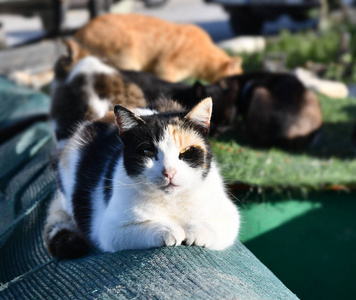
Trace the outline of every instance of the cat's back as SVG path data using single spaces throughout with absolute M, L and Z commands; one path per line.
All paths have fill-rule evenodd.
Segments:
M 101 54 L 110 55 L 114 51 L 121 51 L 125 48 L 132 48 L 139 47 L 142 54 L 149 52 L 152 55 L 161 55 L 166 53 L 166 50 L 173 51 L 186 51 L 190 52 L 195 49 L 204 50 L 202 49 L 210 50 L 215 47 L 210 37 L 204 30 L 197 26 L 192 24 L 176 24 L 151 16 L 136 14 L 104 14 L 94 19 L 78 31 L 74 36 L 78 42 L 94 52 L 100 49 Z
M 153 44 L 157 45 L 157 43 L 162 37 L 170 35 L 176 29 L 174 24 L 154 17 L 136 14 L 105 14 L 95 18 L 78 31 L 74 36 L 77 41 L 90 49 L 94 46 L 100 46 L 111 45 L 112 50 L 113 50 L 123 47 L 128 47 L 140 43 L 150 41 L 148 40 L 154 41 Z

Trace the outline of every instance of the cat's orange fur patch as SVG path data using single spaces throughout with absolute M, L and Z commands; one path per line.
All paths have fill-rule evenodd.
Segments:
M 206 153 L 206 149 L 204 141 L 193 131 L 191 131 L 188 129 L 183 129 L 180 127 L 176 125 L 171 125 L 171 124 L 167 126 L 167 130 L 169 135 L 174 141 L 179 151 L 181 151 L 186 148 L 192 146 L 201 148 L 204 152 L 205 153 Z

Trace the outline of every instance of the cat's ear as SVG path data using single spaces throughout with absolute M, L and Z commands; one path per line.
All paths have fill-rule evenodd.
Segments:
M 89 52 L 83 48 L 82 47 L 80 44 L 73 39 L 70 39 L 62 38 L 61 41 L 65 47 L 66 51 L 66 56 L 72 63 L 76 62 L 80 59 L 84 57 L 89 55 Z
M 61 41 L 65 48 L 66 52 L 66 56 L 69 60 L 74 61 L 77 56 L 78 49 L 77 51 L 77 49 L 74 41 L 64 38 L 62 38 Z
M 116 118 L 116 122 L 119 128 L 119 132 L 120 136 L 126 131 L 140 124 L 144 124 L 146 122 L 129 110 L 124 107 L 120 105 L 116 105 L 114 108 L 114 113 Z
M 209 130 L 212 111 L 212 98 L 210 97 L 203 100 L 192 109 L 185 117 L 185 119 L 202 127 L 206 132 Z

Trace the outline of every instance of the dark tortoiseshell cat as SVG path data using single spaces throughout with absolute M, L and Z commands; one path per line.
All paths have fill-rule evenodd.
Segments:
M 221 102 L 215 101 L 216 107 L 226 114 L 223 120 L 214 120 L 220 125 L 229 120 L 236 122 L 237 118 L 236 115 L 241 115 L 243 120 L 250 143 L 259 146 L 267 147 L 276 146 L 292 150 L 302 150 L 306 148 L 314 138 L 319 131 L 322 125 L 322 114 L 319 102 L 317 96 L 311 91 L 305 88 L 303 84 L 293 75 L 282 73 L 254 72 L 225 78 L 219 81 L 215 86 L 208 86 L 206 92 L 217 99 L 216 94 L 209 93 L 209 89 L 216 89 L 216 85 L 229 90 L 231 93 L 236 95 L 235 100 L 229 98 L 223 97 Z

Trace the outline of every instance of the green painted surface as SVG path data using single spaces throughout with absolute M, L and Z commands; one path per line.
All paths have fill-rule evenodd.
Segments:
M 323 205 L 319 202 L 315 202 L 292 200 L 276 202 L 253 203 L 245 205 L 242 212 L 242 216 L 243 226 L 241 231 L 240 240 L 246 242 L 268 232 L 293 219 L 301 216 L 311 211 L 321 209 Z
M 250 203 L 250 199 L 244 200 L 248 203 L 240 206 L 244 220 L 242 236 L 245 245 L 293 292 L 301 299 L 355 299 L 356 293 L 356 192 L 349 193 L 329 192 L 325 193 L 314 193 L 305 198 L 292 197 L 288 200 L 266 194 L 263 202 Z

